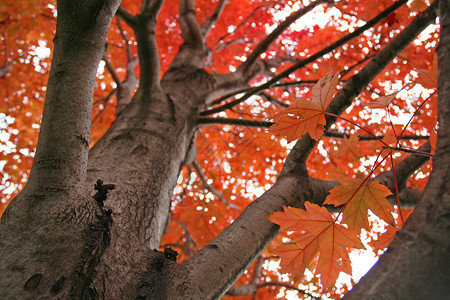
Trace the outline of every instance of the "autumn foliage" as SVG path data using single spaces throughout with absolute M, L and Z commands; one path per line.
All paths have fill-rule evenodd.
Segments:
M 336 93 L 421 12 L 431 4 L 426 1 L 416 0 L 401 6 L 386 18 L 344 44 L 329 51 L 241 104 L 212 115 L 218 118 L 240 119 L 262 122 L 256 127 L 239 126 L 239 122 L 224 124 L 206 123 L 198 129 L 196 141 L 197 153 L 195 162 L 182 168 L 172 203 L 172 220 L 160 246 L 176 249 L 181 261 L 189 258 L 236 219 L 245 207 L 275 183 L 293 142 L 307 134 L 318 143 L 307 160 L 308 173 L 313 177 L 336 183 L 322 206 L 305 201 L 303 209 L 287 207 L 266 217 L 280 226 L 281 233 L 235 284 L 247 285 L 259 275 L 256 299 L 275 299 L 280 292 L 283 298 L 291 286 L 302 291 L 299 295 L 339 297 L 351 287 L 351 282 L 335 285 L 340 273 L 353 274 L 349 253 L 355 249 L 382 252 L 405 222 L 410 212 L 399 208 L 401 198 L 395 192 L 400 186 L 423 191 L 431 169 L 431 163 L 424 164 L 405 182 L 398 182 L 393 191 L 378 180 L 377 176 L 393 168 L 409 155 L 415 152 L 430 158 L 430 147 L 422 147 L 428 139 L 434 148 L 437 123 L 437 63 L 435 56 L 439 27 L 432 26 L 398 55 L 358 96 L 351 106 L 338 116 L 327 111 Z M 0 5 L 0 164 L 2 168 L 0 214 L 24 185 L 28 176 L 36 145 L 51 60 L 46 51 L 51 52 L 56 21 L 55 0 L 19 1 L 5 0 Z M 261 57 L 265 59 L 284 58 L 251 82 L 257 86 L 346 36 L 382 12 L 396 1 L 390 0 L 350 0 L 322 5 L 282 33 Z M 236 70 L 257 45 L 289 14 L 303 6 L 303 1 L 230 1 L 205 42 L 212 52 L 211 63 L 206 70 L 211 73 L 223 73 Z M 94 97 L 91 144 L 95 143 L 116 119 L 117 80 L 125 81 L 132 71 L 139 78 L 139 67 L 126 69 L 137 56 L 136 40 L 130 27 L 115 17 L 108 33 L 108 49 L 104 58 L 113 69 L 103 62 L 99 67 Z M 182 43 L 177 17 L 178 5 L 176 0 L 166 0 L 159 15 L 156 33 L 163 76 Z M 213 13 L 217 1 L 200 0 L 196 3 L 196 15 L 200 25 Z M 138 14 L 141 1 L 124 0 L 121 5 L 132 14 Z M 218 102 L 216 108 L 240 98 L 247 89 Z M 337 119 L 330 129 L 325 127 L 327 118 Z M 251 296 L 238 296 L 233 299 L 251 299 Z

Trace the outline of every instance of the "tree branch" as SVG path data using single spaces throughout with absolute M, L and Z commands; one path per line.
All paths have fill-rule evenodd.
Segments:
M 268 128 L 274 124 L 274 122 L 258 120 L 252 120 L 231 118 L 209 117 L 198 117 L 197 120 L 197 125 L 215 124 L 230 125 L 250 127 Z M 324 133 L 323 137 L 336 138 L 342 139 L 349 136 L 349 134 L 344 133 L 333 130 L 329 130 Z M 358 135 L 359 141 L 373 141 L 383 139 L 385 135 L 370 136 L 372 135 Z M 429 140 L 429 136 L 409 135 L 403 135 L 398 139 L 403 140 Z M 409 152 L 410 153 L 417 153 L 417 150 L 413 150 L 398 148 L 391 148 L 392 150 Z M 421 155 L 430 156 L 428 152 L 425 152 Z
M 131 54 L 131 50 L 128 43 L 128 40 L 122 28 L 118 17 L 117 19 L 117 23 L 122 36 L 125 42 L 126 54 L 127 59 L 126 70 L 126 77 L 124 81 L 121 81 L 116 72 L 114 68 L 105 54 L 104 53 L 103 59 L 105 63 L 108 70 L 112 76 L 117 86 L 116 91 L 117 89 L 116 98 L 117 96 L 116 116 L 118 116 L 123 110 L 131 101 L 131 94 L 136 87 L 139 81 L 134 70 L 138 60 L 137 58 L 132 58 Z
M 143 94 L 148 95 L 152 92 L 159 91 L 160 89 L 160 62 L 155 32 L 157 19 L 163 0 L 155 0 L 149 2 L 148 5 L 143 5 L 144 12 L 135 17 L 135 26 L 133 26 L 137 41 L 140 72 L 139 89 Z M 148 99 L 151 97 L 145 97 L 142 99 Z
M 118 87 L 122 84 L 122 82 L 115 71 L 115 69 L 112 65 L 106 54 L 107 53 L 105 53 L 102 58 L 105 63 L 105 65 L 109 72 L 113 78 L 114 82 L 116 83 Z
M 33 166 L 27 186 L 47 192 L 51 190 L 62 190 L 66 187 L 73 193 L 84 186 L 84 179 L 86 172 L 90 135 L 92 103 L 95 78 L 98 64 L 105 50 L 105 34 L 115 10 L 118 4 L 111 1 L 92 1 L 84 9 L 76 11 L 78 4 L 72 7 L 68 1 L 62 1 L 58 6 L 58 22 L 54 41 L 55 47 L 48 84 L 41 128 Z
M 204 42 L 208 34 L 212 28 L 216 23 L 224 8 L 227 3 L 227 0 L 220 0 L 216 8 L 211 16 L 201 25 L 200 30 L 203 39 Z
M 195 11 L 195 5 L 193 0 L 179 0 L 180 8 L 179 23 L 182 30 L 182 36 L 185 44 L 194 49 L 203 50 L 204 44 L 203 39 L 201 33 L 200 27 L 196 18 Z
M 275 5 L 276 3 L 277 2 L 273 2 L 268 4 L 260 6 L 253 10 L 252 13 L 243 20 L 240 24 L 236 26 L 236 29 L 231 32 L 227 32 L 225 35 L 218 39 L 218 40 L 216 43 L 216 45 L 223 42 L 226 38 L 235 32 L 250 20 L 258 11 Z M 216 51 L 218 48 L 217 46 Z
M 133 28 L 135 25 L 135 16 L 131 15 L 128 11 L 121 6 L 120 5 L 116 12 L 117 16 L 118 16 L 128 24 L 126 25 L 128 25 Z
M 261 256 L 259 256 L 256 261 L 256 265 L 255 265 L 251 281 L 247 285 L 233 286 L 227 291 L 226 295 L 231 296 L 242 296 L 254 293 L 259 289 L 264 287 L 273 286 L 278 286 L 286 288 L 295 290 L 299 292 L 304 295 L 311 297 L 311 299 L 320 299 L 303 290 L 302 290 L 295 286 L 286 283 L 278 282 L 266 282 L 259 284 L 262 269 L 265 258 Z
M 245 78 L 253 77 L 253 74 L 250 75 L 248 74 L 250 69 L 262 53 L 264 53 L 273 42 L 293 23 L 300 18 L 312 10 L 317 6 L 327 2 L 332 2 L 328 0 L 317 0 L 293 13 L 289 16 L 279 25 L 260 43 L 257 46 L 247 58 L 245 62 L 239 67 L 237 71 L 242 73 Z
M 361 27 L 329 46 L 300 62 L 295 64 L 270 80 L 266 82 L 266 83 L 254 88 L 238 99 L 216 108 L 204 111 L 200 114 L 203 116 L 213 114 L 233 107 L 243 102 L 257 93 L 271 87 L 280 80 L 288 76 L 293 72 L 296 71 L 326 54 L 336 49 L 370 28 L 380 21 L 388 16 L 402 5 L 408 1 L 405 0 L 399 0 Z
M 328 130 L 324 133 L 324 137 L 336 138 L 340 138 L 341 139 L 349 136 L 349 134 L 340 132 L 333 130 Z M 430 136 L 410 135 L 403 135 L 398 139 L 403 140 L 428 140 Z M 362 141 L 373 141 L 377 140 L 382 139 L 386 136 L 382 135 L 373 136 L 369 135 L 358 135 L 359 140 Z
M 241 210 L 242 208 L 228 201 L 223 197 L 222 193 L 217 190 L 209 184 L 208 185 L 207 179 L 197 161 L 195 159 L 192 164 L 203 184 L 206 189 L 208 190 L 217 197 L 220 201 L 224 203 L 231 208 Z
M 210 106 L 216 105 L 227 99 L 242 93 L 244 93 L 252 90 L 256 87 L 246 87 L 222 96 L 219 98 L 211 102 Z M 304 84 L 306 85 L 310 84 L 314 84 L 317 83 L 317 80 L 297 80 L 299 81 L 286 82 L 274 84 L 272 87 L 281 87 L 296 86 Z M 203 112 L 199 114 L 201 115 L 208 115 Z M 261 92 L 261 97 L 264 97 L 263 92 Z M 286 104 L 287 108 L 288 104 Z
M 396 180 L 394 180 L 394 174 L 393 170 L 387 171 L 377 176 L 374 180 L 379 180 L 381 184 L 382 184 L 388 187 L 395 196 L 396 191 L 395 186 L 396 181 L 400 193 L 406 186 L 406 182 L 409 177 L 418 169 L 429 160 L 430 157 L 423 155 L 419 153 L 413 153 L 406 158 L 395 166 L 394 171 L 395 169 Z M 429 153 L 431 148 L 430 142 L 428 141 L 422 145 L 419 150 Z
M 125 42 L 126 51 L 127 61 L 129 62 L 133 60 L 133 58 L 131 52 L 131 48 L 127 37 L 122 27 L 120 20 L 120 18 L 116 18 L 118 28 L 119 28 L 120 33 L 122 37 Z

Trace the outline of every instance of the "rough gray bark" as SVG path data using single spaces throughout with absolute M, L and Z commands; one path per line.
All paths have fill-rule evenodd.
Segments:
M 89 147 L 91 110 L 95 78 L 98 64 L 106 48 L 106 32 L 120 2 L 115 0 L 99 1 L 68 1 L 60 0 L 58 4 L 58 13 L 56 34 L 54 40 L 54 51 L 40 135 L 36 153 L 28 183 L 21 193 L 16 197 L 3 215 L 0 226 L 0 244 L 2 297 L 9 299 L 35 299 L 41 297 L 83 298 L 92 296 L 95 292 L 89 288 L 94 270 L 107 244 L 109 216 L 95 200 L 84 192 Z
M 10 299 L 62 298 L 125 299 L 137 298 L 156 299 L 218 299 L 224 294 L 278 233 L 278 227 L 264 216 L 288 206 L 302 207 L 305 200 L 321 204 L 335 183 L 310 178 L 305 163 L 316 142 L 307 136 L 298 141 L 288 158 L 281 174 L 275 185 L 247 208 L 236 221 L 206 246 L 184 263 L 178 264 L 171 259 L 170 254 L 156 251 L 169 216 L 170 201 L 180 169 L 192 152 L 199 115 L 213 104 L 214 98 L 245 88 L 252 77 L 262 71 L 257 53 L 237 72 L 226 74 L 209 74 L 203 69 L 210 53 L 204 43 L 206 35 L 224 8 L 225 1 L 220 1 L 212 17 L 200 26 L 196 20 L 193 0 L 180 0 L 180 23 L 184 42 L 169 69 L 160 81 L 158 52 L 155 36 L 156 19 L 163 0 L 143 1 L 140 14 L 133 16 L 119 6 L 117 13 L 135 32 L 138 44 L 140 74 L 139 87 L 132 101 L 123 108 L 116 121 L 98 143 L 88 152 L 93 86 L 97 65 L 104 53 L 106 31 L 120 1 L 80 1 L 76 3 L 60 0 L 58 4 L 58 23 L 53 61 L 40 137 L 34 164 L 27 186 L 13 201 L 3 216 L 0 225 L 0 268 L 1 296 Z M 435 18 L 433 7 L 415 20 L 346 84 L 333 101 L 328 111 L 339 115 L 375 76 Z M 441 164 L 434 172 L 422 199 L 443 199 L 444 208 L 423 204 L 416 217 L 418 226 L 423 226 L 427 216 L 448 231 L 448 220 L 438 217 L 441 209 L 448 208 L 448 192 L 443 192 L 448 174 L 448 156 L 448 135 L 440 129 L 438 146 L 440 150 L 435 159 Z M 443 72 L 448 72 L 449 43 L 442 39 L 439 51 L 441 128 L 448 122 L 449 83 Z M 397 181 L 403 181 L 426 160 L 412 155 L 405 163 L 397 166 Z M 438 235 L 425 234 L 416 236 L 423 243 L 445 241 Z M 388 172 L 382 175 L 383 183 L 392 189 L 393 174 Z M 327 128 L 336 120 L 327 118 Z M 439 251 L 448 245 L 439 244 Z M 267 41 L 277 38 L 271 35 Z M 260 47 L 266 48 L 270 42 Z

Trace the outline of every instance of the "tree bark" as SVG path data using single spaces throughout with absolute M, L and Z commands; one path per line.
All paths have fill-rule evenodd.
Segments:
M 84 182 L 86 175 L 90 135 L 90 125 L 92 102 L 97 66 L 106 48 L 106 35 L 112 18 L 119 4 L 117 0 L 73 1 L 60 0 L 58 4 L 57 28 L 54 43 L 53 61 L 48 83 L 48 87 L 40 135 L 32 170 L 27 185 L 8 207 L 1 219 L 0 228 L 0 268 L 2 289 L 0 294 L 6 299 L 31 299 L 56 297 L 61 298 L 81 298 L 95 296 L 95 291 L 90 288 L 95 267 L 107 244 L 109 215 L 98 202 L 84 193 Z

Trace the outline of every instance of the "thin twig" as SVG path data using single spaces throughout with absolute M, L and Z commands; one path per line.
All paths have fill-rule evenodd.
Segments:
M 218 40 L 216 43 L 216 45 L 223 43 L 224 39 L 233 34 L 251 19 L 259 10 L 267 8 L 275 5 L 278 2 L 273 2 L 266 5 L 260 6 L 258 7 L 248 16 L 238 25 L 236 26 L 235 30 L 232 31 L 225 34 L 225 35 L 218 39 Z
M 131 15 L 128 11 L 121 6 L 120 5 L 116 13 L 121 19 L 125 21 L 125 23 L 131 27 L 135 26 L 135 16 Z
M 244 63 L 241 64 L 238 69 L 245 76 L 250 68 L 257 60 L 261 54 L 265 52 L 272 43 L 293 23 L 300 18 L 312 10 L 316 7 L 326 2 L 331 2 L 328 0 L 316 0 L 308 5 L 296 11 L 289 16 L 282 22 L 261 42 L 260 42 L 247 58 Z
M 216 23 L 222 12 L 227 2 L 227 0 L 220 0 L 212 15 L 200 26 L 201 32 L 202 35 L 204 40 L 212 28 Z
M 239 210 L 243 209 L 241 207 L 227 201 L 220 192 L 210 185 L 208 184 L 206 176 L 205 176 L 196 160 L 194 160 L 192 164 L 195 169 L 205 188 L 218 197 L 220 201 L 224 203 L 231 208 L 237 209 Z

